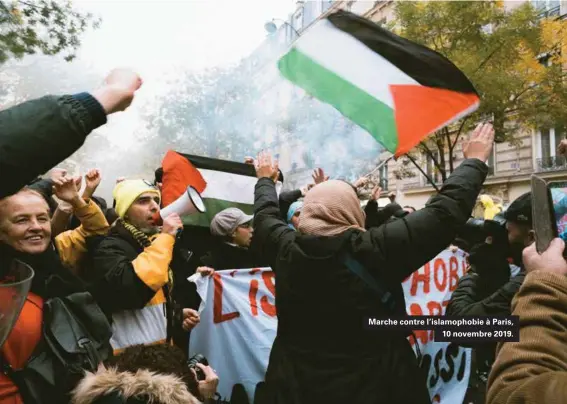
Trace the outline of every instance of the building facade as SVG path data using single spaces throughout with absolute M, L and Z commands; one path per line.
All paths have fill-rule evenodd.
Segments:
M 534 131 L 525 131 L 516 134 L 514 144 L 504 143 L 496 144 L 488 163 L 490 168 L 483 192 L 495 196 L 504 204 L 508 204 L 522 194 L 529 191 L 531 174 L 536 173 L 547 180 L 565 178 L 567 174 L 567 162 L 565 158 L 556 155 L 557 146 L 566 136 L 565 131 L 558 128 L 542 128 Z M 300 34 L 316 21 L 339 9 L 347 10 L 381 24 L 387 24 L 395 19 L 393 0 L 379 1 L 340 0 L 336 1 L 313 0 L 297 2 L 295 11 L 290 15 L 288 23 Z M 423 207 L 435 190 L 426 177 L 416 168 L 411 165 L 404 165 L 405 169 L 411 176 L 398 179 L 396 174 L 404 162 L 400 161 L 391 161 L 380 170 L 383 193 L 397 192 L 398 202 L 403 205 L 409 205 L 419 208 Z M 567 0 L 532 0 L 533 5 L 540 9 L 543 17 L 561 17 L 567 13 Z M 288 169 L 288 179 L 294 185 L 301 185 L 308 181 L 311 168 L 304 164 L 300 167 L 291 163 Z M 436 173 L 432 160 L 423 154 L 418 154 L 417 162 L 423 171 L 439 185 L 441 185 L 440 175 Z M 274 150 L 279 150 L 279 154 L 286 154 L 285 150 L 293 150 L 298 147 L 300 142 L 284 142 L 276 144 Z M 454 155 L 454 166 L 457 167 L 463 159 L 462 149 L 457 145 Z M 522 1 L 504 1 L 506 8 L 511 9 L 520 5 Z M 382 153 L 381 160 L 389 157 L 389 153 Z M 286 23 L 279 30 L 290 30 Z

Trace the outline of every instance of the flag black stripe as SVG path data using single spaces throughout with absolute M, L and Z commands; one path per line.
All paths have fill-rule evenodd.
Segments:
M 214 171 L 218 171 L 241 175 L 255 177 L 256 175 L 254 166 L 247 164 L 230 161 L 211 158 L 200 156 L 185 154 L 180 152 L 176 152 L 189 160 L 197 169 L 205 169 Z
M 454 64 L 441 54 L 426 47 L 396 35 L 374 23 L 352 13 L 340 10 L 330 15 L 328 19 L 335 27 L 355 38 L 373 51 L 379 54 L 422 85 L 430 87 L 445 89 L 463 93 L 473 93 L 478 94 L 471 82 Z M 379 71 L 377 75 L 379 80 Z

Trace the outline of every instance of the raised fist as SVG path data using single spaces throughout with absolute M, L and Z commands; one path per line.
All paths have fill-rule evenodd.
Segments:
M 115 69 L 108 74 L 104 81 L 104 85 L 99 89 L 91 93 L 99 102 L 103 107 L 107 115 L 124 110 L 129 107 L 133 100 L 135 92 L 142 86 L 142 78 L 136 73 L 128 69 Z

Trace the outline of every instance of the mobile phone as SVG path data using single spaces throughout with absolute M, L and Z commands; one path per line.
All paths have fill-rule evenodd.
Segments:
M 548 183 L 553 209 L 553 217 L 555 225 L 556 236 L 561 238 L 567 242 L 567 181 L 554 181 Z
M 551 242 L 558 234 L 553 205 L 552 193 L 546 181 L 536 175 L 532 175 L 531 180 L 532 204 L 532 208 L 533 230 L 535 231 L 536 249 L 540 254 L 547 250 Z

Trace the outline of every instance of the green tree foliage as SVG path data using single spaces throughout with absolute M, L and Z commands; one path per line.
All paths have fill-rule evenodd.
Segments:
M 82 13 L 73 9 L 71 1 L 28 0 L 30 1 L 0 1 L 0 64 L 12 58 L 20 59 L 26 55 L 35 54 L 39 52 L 48 55 L 64 54 L 67 61 L 73 60 L 77 49 L 80 45 L 80 36 L 90 26 L 97 28 L 100 22 L 88 13 Z
M 567 90 L 565 83 L 565 51 L 566 35 L 565 22 L 551 18 L 545 18 L 527 2 L 511 10 L 506 10 L 502 1 L 431 1 L 427 2 L 397 2 L 394 31 L 404 37 L 427 46 L 445 56 L 458 66 L 470 78 L 481 97 L 481 106 L 476 113 L 451 126 L 437 132 L 417 147 L 432 159 L 443 182 L 454 169 L 455 147 L 461 134 L 471 130 L 479 121 L 490 120 L 494 123 L 497 141 L 514 142 L 519 129 L 547 126 L 563 126 L 567 120 L 565 105 Z

